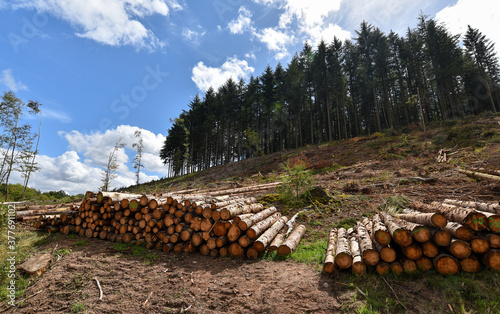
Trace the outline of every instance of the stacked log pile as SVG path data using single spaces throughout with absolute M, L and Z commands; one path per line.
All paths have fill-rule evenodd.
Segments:
M 16 221 L 32 221 L 39 220 L 41 216 L 45 216 L 53 218 L 60 218 L 62 214 L 71 214 L 72 211 L 78 207 L 78 204 L 71 204 L 55 205 L 26 205 L 16 206 Z
M 428 271 L 434 268 L 438 272 L 444 275 L 453 275 L 462 271 L 472 273 L 478 272 L 484 266 L 500 271 L 500 204 L 469 202 L 464 202 L 453 200 L 446 200 L 441 203 L 426 204 L 421 202 L 413 202 L 409 208 L 400 213 L 377 212 L 371 219 L 365 218 L 348 230 L 344 228 L 332 229 L 330 233 L 323 270 L 326 273 L 332 273 L 336 270 L 349 270 L 360 275 L 366 272 L 367 267 L 373 267 L 378 274 L 385 275 L 391 272 L 398 274 L 418 271 Z
M 217 197 L 195 194 L 180 196 L 164 195 L 159 198 L 145 195 L 102 193 L 87 192 L 86 196 L 79 207 L 60 218 L 43 218 L 35 223 L 35 227 L 52 232 L 75 233 L 81 236 L 119 242 L 143 245 L 150 249 L 156 248 L 165 252 L 199 252 L 204 255 L 256 258 L 270 248 L 270 251 L 277 250 L 278 255 L 288 255 L 296 248 L 306 229 L 302 224 L 296 228 L 285 238 L 288 219 L 280 214 L 275 207 L 264 208 L 262 204 L 257 203 L 255 197 L 229 196 Z

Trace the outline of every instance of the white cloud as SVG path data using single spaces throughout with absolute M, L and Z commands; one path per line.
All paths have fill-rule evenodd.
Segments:
M 252 51 L 249 52 L 245 54 L 245 58 L 256 60 L 256 56 L 254 52 Z
M 212 87 L 216 89 L 223 85 L 229 78 L 233 78 L 233 80 L 237 81 L 241 78 L 247 79 L 250 74 L 254 72 L 254 68 L 248 65 L 247 61 L 235 58 L 228 58 L 227 60 L 220 68 L 208 67 L 201 61 L 192 69 L 192 79 L 201 91 L 205 91 Z
M 276 52 L 275 58 L 279 60 L 289 56 L 288 47 L 298 42 L 310 41 L 316 47 L 322 38 L 327 42 L 331 42 L 334 36 L 343 40 L 351 38 L 351 34 L 336 24 L 329 22 L 332 18 L 334 13 L 338 13 L 341 7 L 341 0 L 324 1 L 320 0 L 311 0 L 307 1 L 295 0 L 254 0 L 254 2 L 271 7 L 276 8 L 283 11 L 279 18 L 278 26 L 274 27 L 270 27 L 254 32 L 254 35 L 272 51 Z
M 231 33 L 234 34 L 242 34 L 246 31 L 248 30 L 252 31 L 253 30 L 252 25 L 252 13 L 244 7 L 240 7 L 239 12 L 238 18 L 233 20 L 229 22 L 228 27 Z
M 0 83 L 6 86 L 11 90 L 14 92 L 18 92 L 20 90 L 28 90 L 28 87 L 22 83 L 23 82 L 18 81 L 13 77 L 11 69 L 7 69 L 2 71 L 2 74 L 0 78 Z
M 498 21 L 500 18 L 500 1 L 478 0 L 458 0 L 458 2 L 452 6 L 448 6 L 446 7 L 436 14 L 436 19 L 441 22 L 444 22 L 452 34 L 459 34 L 463 35 L 466 33 L 468 25 L 479 30 L 487 37 L 494 42 L 497 53 L 500 53 L 500 29 L 498 26 Z M 484 8 L 484 10 L 478 9 L 479 8 Z
M 164 43 L 161 41 L 137 19 L 157 14 L 164 16 L 169 15 L 169 8 L 164 0 L 111 0 L 107 1 L 89 0 L 77 0 L 73 1 L 59 0 L 24 0 L 13 6 L 16 8 L 32 8 L 42 12 L 46 12 L 51 14 L 70 23 L 82 31 L 77 33 L 77 36 L 94 40 L 100 43 L 113 46 L 128 45 L 134 46 L 138 48 L 142 48 L 146 47 L 152 49 L 164 46 Z M 180 6 L 174 1 L 169 1 L 172 8 L 179 9 Z
M 200 26 L 198 26 L 198 30 L 192 30 L 186 27 L 184 27 L 182 32 L 182 36 L 191 43 L 195 45 L 199 45 L 201 43 L 201 39 L 205 36 L 206 32 L 207 31 Z

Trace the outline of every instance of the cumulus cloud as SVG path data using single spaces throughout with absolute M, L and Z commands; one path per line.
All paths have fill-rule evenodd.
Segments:
M 102 185 L 101 181 L 109 153 L 113 148 L 117 139 L 121 137 L 126 148 L 118 150 L 117 161 L 119 165 L 117 178 L 112 180 L 112 188 L 116 188 L 133 185 L 136 181 L 135 172 L 131 163 L 136 150 L 132 148 L 132 143 L 138 142 L 133 133 L 140 128 L 126 125 L 121 125 L 115 129 L 100 133 L 85 134 L 77 131 L 65 132 L 58 132 L 69 142 L 70 150 L 57 157 L 51 157 L 44 155 L 38 155 L 37 160 L 40 171 L 33 174 L 29 185 L 42 191 L 53 191 L 64 190 L 71 194 L 83 193 L 88 190 L 96 190 Z M 155 134 L 146 130 L 141 130 L 143 138 L 143 168 L 140 176 L 141 182 L 145 182 L 159 179 L 159 176 L 164 176 L 168 173 L 159 156 L 159 152 L 165 137 L 161 134 Z M 12 175 L 12 183 L 22 183 L 23 181 L 19 173 L 15 172 Z
M 254 0 L 254 2 L 283 11 L 279 18 L 278 24 L 274 27 L 269 27 L 258 31 L 254 31 L 254 35 L 272 51 L 276 53 L 275 58 L 279 60 L 289 56 L 288 47 L 298 42 L 310 41 L 316 47 L 322 38 L 327 42 L 331 42 L 335 36 L 343 40 L 351 38 L 350 32 L 342 29 L 339 25 L 329 22 L 333 15 L 340 10 L 341 0 L 324 1 L 318 0 L 303 1 L 295 0 Z
M 129 45 L 141 48 L 146 47 L 152 49 L 164 46 L 164 43 L 155 36 L 153 32 L 145 27 L 138 19 L 157 14 L 164 16 L 169 15 L 169 6 L 176 10 L 181 7 L 176 1 L 170 0 L 169 5 L 163 0 L 119 0 L 99 1 L 95 0 L 91 1 L 79 0 L 72 1 L 58 0 L 23 0 L 14 5 L 15 8 L 30 8 L 35 9 L 40 12 L 46 12 L 70 23 L 77 28 L 81 30 L 76 35 L 83 38 L 91 39 L 103 44 L 114 46 Z
M 479 30 L 491 40 L 494 42 L 497 53 L 500 53 L 500 31 L 498 27 L 498 21 L 500 18 L 500 2 L 496 1 L 480 0 L 458 0 L 458 2 L 451 6 L 446 7 L 436 14 L 436 19 L 441 22 L 445 23 L 451 33 L 465 35 L 468 25 Z M 487 8 L 487 10 L 478 10 L 478 8 Z
M 0 83 L 6 86 L 11 90 L 14 92 L 18 92 L 20 90 L 28 90 L 28 87 L 24 84 L 22 82 L 18 81 L 13 77 L 11 69 L 7 69 L 2 71 L 2 74 L 0 78 Z
M 242 34 L 247 30 L 251 31 L 253 30 L 251 17 L 252 19 L 252 13 L 244 7 L 240 7 L 239 11 L 239 14 L 237 18 L 229 22 L 228 27 L 231 33 L 234 34 Z
M 233 80 L 237 81 L 241 78 L 247 79 L 250 74 L 254 72 L 254 68 L 248 65 L 247 61 L 235 58 L 228 58 L 226 62 L 219 68 L 206 66 L 201 60 L 193 69 L 192 72 L 192 79 L 200 90 L 205 92 L 211 87 L 216 89 L 223 85 L 229 78 L 233 78 Z

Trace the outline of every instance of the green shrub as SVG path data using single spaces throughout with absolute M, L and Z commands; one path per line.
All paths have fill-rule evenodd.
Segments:
M 282 203 L 292 205 L 297 205 L 301 204 L 303 199 L 307 200 L 313 185 L 313 177 L 308 167 L 307 159 L 298 157 L 288 160 L 282 167 L 285 173 L 282 176 L 282 184 L 278 189 Z

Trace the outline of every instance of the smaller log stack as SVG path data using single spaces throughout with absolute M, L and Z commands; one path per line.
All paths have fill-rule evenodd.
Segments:
M 212 196 L 191 194 L 187 195 L 172 194 L 156 197 L 149 195 L 87 192 L 83 201 L 69 216 L 53 219 L 41 219 L 35 223 L 35 227 L 52 232 L 60 231 L 67 234 L 73 232 L 85 237 L 120 242 L 143 245 L 150 249 L 156 248 L 165 252 L 199 252 L 204 255 L 256 258 L 261 255 L 270 247 L 270 251 L 277 250 L 279 255 L 288 255 L 295 250 L 305 232 L 305 227 L 300 225 L 290 231 L 289 236 L 285 236 L 288 218 L 281 215 L 275 207 L 264 208 L 262 204 L 257 203 L 255 197 L 231 196 Z
M 332 273 L 336 270 L 350 270 L 359 275 L 365 274 L 367 267 L 374 267 L 376 272 L 383 276 L 391 272 L 398 274 L 403 272 L 428 271 L 434 268 L 438 272 L 444 275 L 454 275 L 461 271 L 475 273 L 485 266 L 500 271 L 500 203 L 465 202 L 447 199 L 440 203 L 427 204 L 420 202 L 413 202 L 410 209 L 405 209 L 402 213 L 391 215 L 386 212 L 376 213 L 371 219 L 366 217 L 349 230 L 342 228 L 331 230 L 329 237 L 323 269 L 324 273 Z

